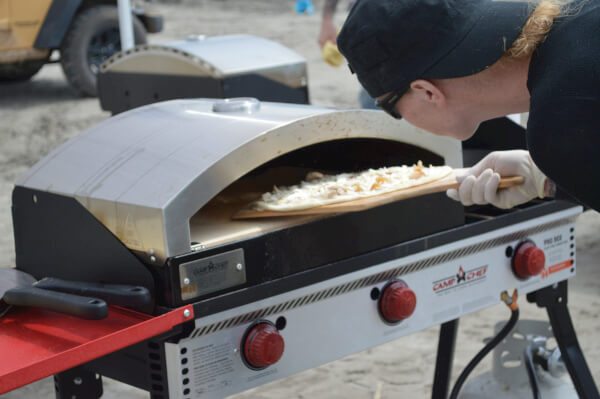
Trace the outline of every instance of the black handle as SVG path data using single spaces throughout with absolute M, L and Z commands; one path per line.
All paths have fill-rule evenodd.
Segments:
M 79 317 L 87 319 L 97 320 L 105 318 L 108 314 L 108 308 L 107 303 L 100 299 L 80 296 L 59 292 L 45 290 L 34 287 L 21 287 L 11 289 L 5 292 L 3 297 L 3 301 L 10 305 L 32 307 L 44 309 Z
M 132 308 L 138 308 L 150 305 L 152 300 L 149 290 L 146 287 L 115 284 L 105 284 L 63 280 L 55 278 L 45 278 L 35 283 L 35 287 L 47 290 L 64 292 L 76 295 L 96 297 L 102 299 L 108 303 L 114 305 Z

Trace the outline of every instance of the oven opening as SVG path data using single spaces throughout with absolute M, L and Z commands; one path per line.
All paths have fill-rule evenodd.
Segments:
M 416 146 L 400 142 L 381 139 L 353 138 L 320 143 L 298 149 L 271 160 L 249 172 L 219 193 L 190 219 L 190 230 L 193 249 L 207 249 L 271 232 L 328 216 L 324 215 L 296 216 L 243 220 L 230 219 L 236 212 L 276 186 L 284 186 L 297 184 L 303 180 L 309 172 L 317 171 L 326 174 L 334 174 L 346 172 L 354 172 L 387 166 L 412 165 L 420 160 L 426 165 L 444 165 L 444 159 L 436 154 Z

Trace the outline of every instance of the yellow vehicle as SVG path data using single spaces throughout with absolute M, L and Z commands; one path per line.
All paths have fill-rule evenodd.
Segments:
M 116 0 L 0 0 L 0 82 L 9 82 L 27 80 L 33 76 L 48 62 L 53 51 L 58 50 L 63 71 L 70 84 L 82 95 L 94 96 L 97 92 L 96 85 L 96 75 L 101 63 L 120 49 L 120 40 Z M 146 33 L 161 32 L 163 23 L 162 16 L 149 14 L 142 7 L 134 6 L 133 24 L 135 40 L 137 44 L 146 42 Z

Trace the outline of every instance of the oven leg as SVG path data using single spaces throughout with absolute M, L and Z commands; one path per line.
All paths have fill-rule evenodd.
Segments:
M 103 393 L 102 378 L 99 374 L 88 370 L 82 367 L 75 367 L 75 368 L 65 371 L 54 376 L 56 399 L 70 399 L 74 398 L 97 399 L 101 397 Z
M 440 329 L 435 370 L 432 391 L 432 399 L 446 399 L 449 391 L 456 339 L 459 321 L 459 319 L 455 319 L 442 324 Z
M 550 323 L 556 340 L 560 349 L 562 359 L 566 366 L 579 397 L 585 399 L 600 398 L 600 395 L 578 342 L 577 338 L 567 305 L 567 282 L 566 280 L 552 286 L 547 287 L 531 293 L 526 296 L 529 302 L 536 303 L 538 307 L 546 308 Z

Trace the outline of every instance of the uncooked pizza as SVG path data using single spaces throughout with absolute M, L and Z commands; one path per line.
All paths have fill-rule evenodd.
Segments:
M 406 189 L 442 179 L 452 173 L 452 168 L 445 166 L 434 166 L 424 167 L 420 160 L 417 164 L 410 166 L 406 165 L 371 169 L 356 173 L 345 173 L 333 175 L 327 175 L 316 172 L 310 172 L 300 184 L 286 187 L 274 187 L 272 191 L 263 194 L 260 200 L 254 202 L 251 207 L 256 210 L 281 212 L 301 210 L 326 205 L 350 201 Z

